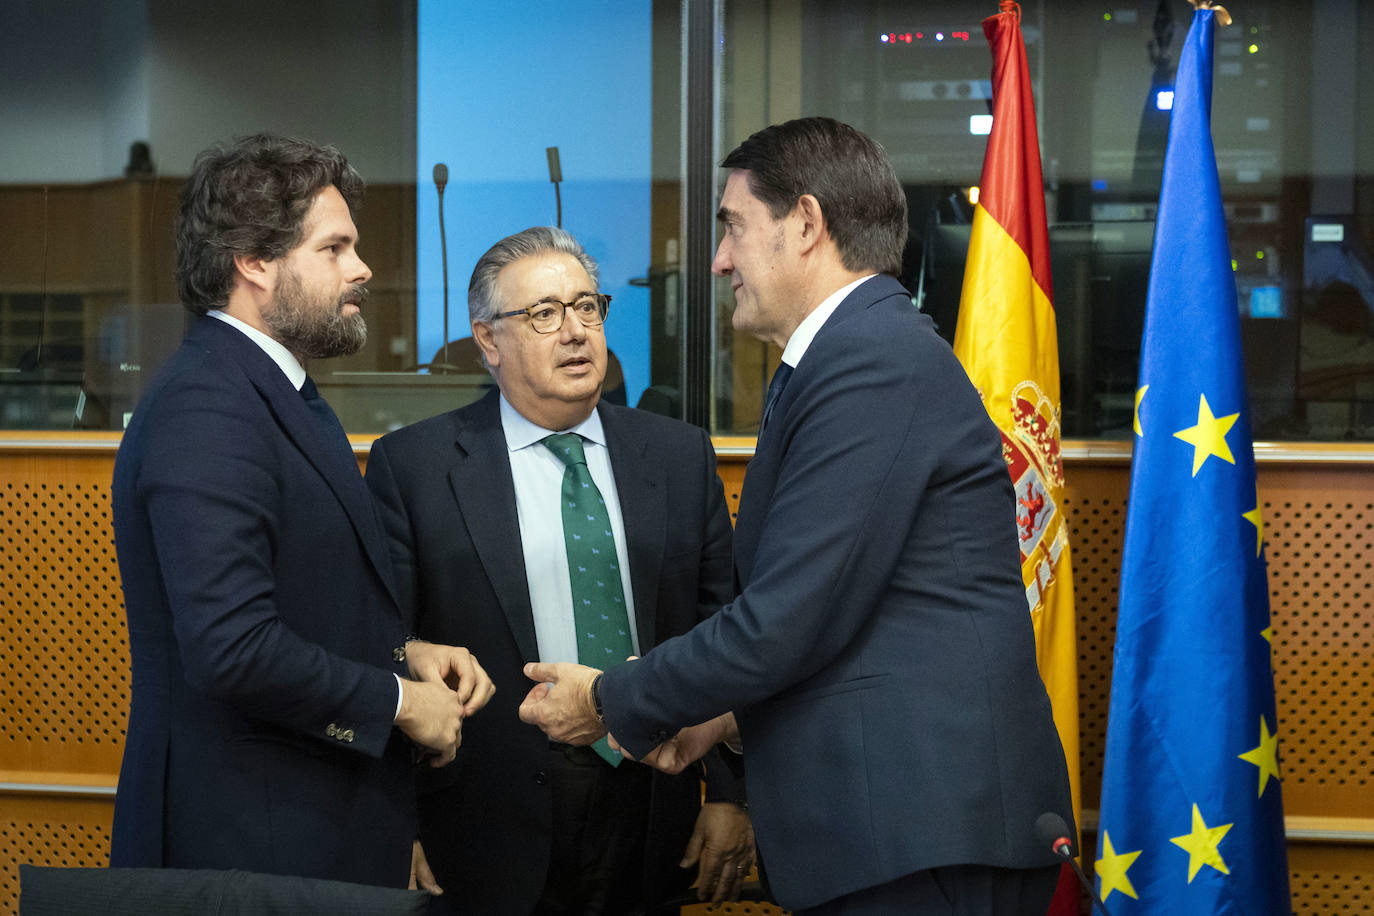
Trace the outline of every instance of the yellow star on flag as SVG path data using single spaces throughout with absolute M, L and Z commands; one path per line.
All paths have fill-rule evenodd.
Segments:
M 1270 734 L 1265 719 L 1261 715 L 1260 728 L 1260 741 L 1259 746 L 1239 755 L 1239 758 L 1256 766 L 1259 771 L 1259 788 L 1258 795 L 1262 797 L 1268 780 L 1271 776 L 1277 780 L 1281 778 L 1278 761 L 1278 733 Z
M 1134 899 L 1139 899 L 1127 874 L 1128 870 L 1140 855 L 1141 851 L 1126 852 L 1118 854 L 1114 850 L 1108 833 L 1104 829 L 1103 836 L 1103 849 L 1094 866 L 1094 872 L 1100 880 L 1100 894 L 1104 903 L 1115 890 Z
M 1143 385 L 1136 391 L 1133 418 L 1133 429 L 1136 435 L 1143 437 L 1143 429 L 1140 420 L 1140 408 L 1149 385 Z
M 1174 436 L 1194 446 L 1192 475 L 1195 477 L 1207 458 L 1214 455 L 1234 465 L 1235 462 L 1225 437 L 1238 418 L 1240 413 L 1219 417 L 1214 416 L 1204 394 L 1200 398 L 1197 425 L 1175 432 Z
M 1274 629 L 1272 625 L 1262 630 L 1260 634 L 1266 641 L 1270 643 L 1272 650 L 1272 641 L 1274 634 Z
M 1256 505 L 1254 509 L 1242 514 L 1244 518 L 1256 527 L 1257 535 L 1257 539 L 1256 556 L 1259 556 L 1263 541 L 1263 526 L 1260 499 L 1256 489 Z
M 1233 825 L 1227 824 L 1209 828 L 1205 823 L 1195 802 L 1192 807 L 1192 829 L 1189 833 L 1169 840 L 1190 853 L 1188 881 L 1189 885 L 1203 865 L 1208 865 L 1224 874 L 1229 874 L 1229 870 L 1218 849 L 1219 843 Z

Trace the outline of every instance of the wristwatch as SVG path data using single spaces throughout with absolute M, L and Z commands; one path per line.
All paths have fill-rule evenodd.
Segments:
M 602 700 L 600 687 L 602 675 L 598 673 L 591 683 L 591 695 L 594 712 L 598 719 L 604 724 L 604 717 Z

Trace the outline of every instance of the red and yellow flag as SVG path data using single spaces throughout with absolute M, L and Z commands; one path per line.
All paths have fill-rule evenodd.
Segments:
M 1070 555 L 1062 502 L 1063 476 L 1060 449 L 1060 400 L 1057 340 L 1043 184 L 1033 99 L 1017 4 L 1002 0 L 1002 12 L 982 22 L 993 52 L 993 120 L 972 225 L 953 349 L 982 396 L 985 407 L 1002 432 L 1003 454 L 1015 484 L 1024 586 L 1035 631 L 1039 669 L 1052 702 L 1055 720 L 1068 763 L 1076 821 L 1081 824 L 1079 769 L 1077 655 Z

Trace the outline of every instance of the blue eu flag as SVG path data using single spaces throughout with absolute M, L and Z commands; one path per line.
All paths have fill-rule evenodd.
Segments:
M 1135 416 L 1135 443 L 1126 529 L 1096 864 L 1099 891 L 1115 914 L 1278 914 L 1291 912 L 1284 835 L 1264 543 L 1241 353 L 1237 301 L 1210 128 L 1214 12 L 1196 11 L 1179 63 L 1153 251 Z

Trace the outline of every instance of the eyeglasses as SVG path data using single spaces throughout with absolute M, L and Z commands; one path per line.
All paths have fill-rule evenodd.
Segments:
M 604 294 L 584 294 L 571 303 L 550 299 L 543 300 L 527 308 L 498 313 L 494 318 L 501 318 L 525 315 L 529 317 L 531 326 L 538 334 L 550 334 L 559 331 L 563 325 L 567 311 L 572 310 L 584 328 L 600 327 L 606 318 L 612 296 Z

